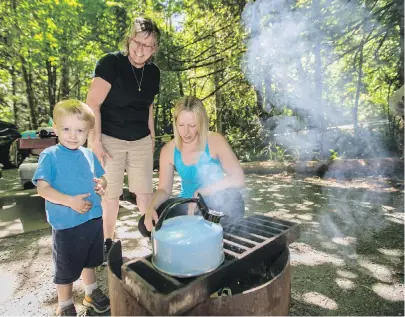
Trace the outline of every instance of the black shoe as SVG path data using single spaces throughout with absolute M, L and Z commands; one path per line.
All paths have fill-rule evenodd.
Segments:
M 104 243 L 104 248 L 103 261 L 102 265 L 104 266 L 107 265 L 108 259 L 108 254 L 111 248 L 112 244 L 112 240 L 110 239 L 106 239 L 106 241 Z
M 77 312 L 74 304 L 69 305 L 69 306 L 62 309 L 59 308 L 61 307 L 58 307 L 56 314 L 58 316 L 77 316 Z
M 103 313 L 107 312 L 110 308 L 110 301 L 108 297 L 104 295 L 102 291 L 98 288 L 97 288 L 89 295 L 85 295 L 85 297 L 83 301 L 83 305 L 87 307 L 91 307 L 98 313 Z

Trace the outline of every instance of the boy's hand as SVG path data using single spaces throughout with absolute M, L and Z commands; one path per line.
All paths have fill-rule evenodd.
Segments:
M 100 178 L 94 178 L 94 181 L 96 184 L 94 188 L 96 193 L 101 196 L 104 195 L 105 191 L 105 182 Z
M 90 193 L 86 193 L 88 194 L 82 194 L 74 196 L 73 196 L 70 198 L 69 207 L 81 214 L 83 214 L 87 212 L 91 209 L 92 205 L 90 201 L 84 199 L 90 196 Z

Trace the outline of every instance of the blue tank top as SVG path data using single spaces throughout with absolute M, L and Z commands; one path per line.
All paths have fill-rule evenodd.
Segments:
M 207 142 L 205 149 L 196 164 L 192 165 L 188 165 L 184 164 L 180 151 L 175 146 L 174 153 L 174 165 L 181 179 L 181 191 L 179 197 L 187 198 L 191 198 L 196 190 L 209 185 L 223 178 L 224 176 L 224 172 L 220 161 L 211 157 L 209 150 L 208 144 Z

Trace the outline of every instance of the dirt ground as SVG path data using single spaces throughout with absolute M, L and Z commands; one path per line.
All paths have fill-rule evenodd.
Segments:
M 278 173 L 271 175 L 247 175 L 245 195 L 247 214 L 260 213 L 301 223 L 301 235 L 299 240 L 290 245 L 292 272 L 292 287 L 290 315 L 361 315 L 404 316 L 404 205 L 403 174 L 394 180 L 381 177 L 367 177 L 348 180 L 323 179 Z M 0 226 L 3 236 L 14 234 L 19 225 L 26 233 L 0 238 L 0 315 L 53 315 L 57 306 L 57 298 L 52 280 L 51 231 L 45 223 L 42 200 L 31 190 L 22 191 L 15 171 L 6 171 L 0 181 Z M 147 255 L 151 252 L 148 240 L 141 237 L 136 228 L 140 214 L 130 200 L 122 201 L 116 236 L 123 244 L 124 256 L 130 258 Z M 80 306 L 83 296 L 82 283 L 78 281 L 74 285 L 74 299 L 83 314 L 93 314 Z M 106 268 L 101 266 L 97 271 L 99 285 L 107 292 Z M 10 214 L 17 213 L 18 217 L 13 218 Z M 1 217 L 14 208 L 13 212 Z

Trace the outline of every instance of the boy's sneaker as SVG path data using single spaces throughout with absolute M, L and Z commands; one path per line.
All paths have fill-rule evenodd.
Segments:
M 77 316 L 77 312 L 75 307 L 74 304 L 72 304 L 62 309 L 58 307 L 56 315 L 59 316 Z
M 83 301 L 83 305 L 87 307 L 92 307 L 96 313 L 103 313 L 109 310 L 110 308 L 110 301 L 108 297 L 104 295 L 102 291 L 98 288 L 97 288 L 89 295 L 85 295 L 85 297 Z
M 106 239 L 106 241 L 104 243 L 104 248 L 103 261 L 102 265 L 104 266 L 107 265 L 108 259 L 108 254 L 111 248 L 112 244 L 112 240 L 110 239 Z

